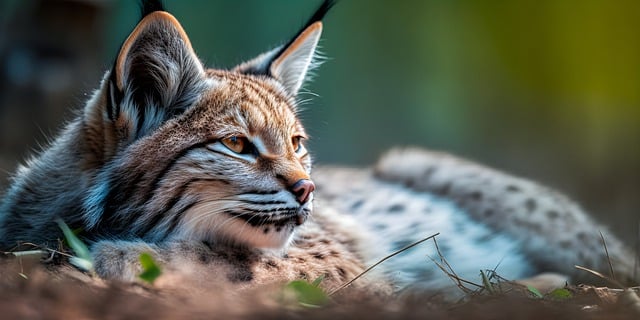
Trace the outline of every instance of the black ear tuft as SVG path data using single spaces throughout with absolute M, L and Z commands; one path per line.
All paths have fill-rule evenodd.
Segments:
M 156 11 L 166 11 L 163 3 L 162 0 L 142 0 L 140 4 L 141 8 L 141 19 L 145 17 L 149 14 Z
M 337 2 L 337 0 L 324 0 L 316 10 L 312 16 L 307 22 L 297 33 L 294 37 L 293 37 L 283 46 L 280 49 L 273 57 L 278 57 L 282 55 L 305 30 L 313 24 L 318 21 L 322 21 L 325 16 L 328 12 Z M 268 71 L 271 68 L 267 68 Z
M 250 60 L 239 65 L 232 69 L 235 72 L 244 74 L 261 75 L 265 75 L 273 78 L 279 81 L 288 93 L 295 96 L 307 78 L 308 71 L 318 66 L 319 62 L 316 55 L 316 48 L 320 38 L 322 30 L 322 20 L 327 13 L 336 2 L 333 0 L 325 0 L 316 10 L 312 16 L 296 35 L 284 45 L 264 53 Z

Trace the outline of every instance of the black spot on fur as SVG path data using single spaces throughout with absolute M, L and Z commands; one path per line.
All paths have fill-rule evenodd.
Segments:
M 356 210 L 362 206 L 364 202 L 363 200 L 359 200 L 355 202 L 350 206 L 351 210 Z
M 493 238 L 493 235 L 489 233 L 481 236 L 476 239 L 477 242 L 479 243 L 483 243 L 489 241 Z
M 270 228 L 267 227 L 263 229 L 263 233 L 265 234 L 269 233 L 270 229 Z
M 232 282 L 247 282 L 253 280 L 254 276 L 250 266 L 258 259 L 256 253 L 245 249 L 238 249 L 218 248 L 215 253 L 215 257 L 211 257 L 212 259 L 221 260 L 225 260 L 230 265 L 235 266 L 232 272 L 227 273 L 227 278 Z
M 388 208 L 388 212 L 393 213 L 395 213 L 406 210 L 405 209 L 405 206 L 402 204 L 394 204 Z
M 494 210 L 490 209 L 487 209 L 483 212 L 485 217 L 490 217 L 495 213 Z
M 560 215 L 557 211 L 553 210 L 550 210 L 546 212 L 546 214 L 548 218 L 553 220 L 557 219 Z
M 271 260 L 267 260 L 265 263 L 265 265 L 269 268 L 279 269 L 279 267 L 277 263 L 275 261 Z
M 577 235 L 578 240 L 580 240 L 582 242 L 586 242 L 588 240 L 588 236 L 587 234 L 583 232 L 579 232 Z
M 312 254 L 315 259 L 317 259 L 324 260 L 325 256 L 325 255 L 319 252 L 316 252 L 312 253 Z
M 429 180 L 431 176 L 435 173 L 436 169 L 435 167 L 427 167 L 422 174 L 422 178 L 425 180 Z
M 577 253 L 578 259 L 584 263 L 586 259 L 586 256 L 584 252 L 581 251 Z
M 345 280 L 347 275 L 346 271 L 343 268 L 339 267 L 338 266 L 337 271 L 341 279 Z
M 536 210 L 537 206 L 537 202 L 533 199 L 532 198 L 528 198 L 525 202 L 525 206 L 528 212 L 530 212 L 530 213 Z
M 381 223 L 377 223 L 375 224 L 374 225 L 374 229 L 380 231 L 381 231 L 385 230 L 388 226 L 385 224 Z
M 506 187 L 506 191 L 511 192 L 519 192 L 522 190 L 517 186 L 513 185 L 509 185 Z
M 475 191 L 471 193 L 470 192 L 469 196 L 472 200 L 477 201 L 481 201 L 483 197 L 483 196 L 482 192 L 478 191 Z
M 393 245 L 394 249 L 401 249 L 410 245 L 412 242 L 408 240 L 401 240 L 393 242 Z

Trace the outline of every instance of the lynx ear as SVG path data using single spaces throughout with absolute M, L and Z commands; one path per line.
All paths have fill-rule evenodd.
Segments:
M 291 94 L 296 95 L 298 91 L 304 82 L 305 78 L 310 67 L 313 63 L 313 59 L 317 45 L 321 35 L 322 29 L 322 24 L 319 20 L 303 31 L 276 59 L 272 61 L 269 70 L 271 75 L 280 81 Z
M 322 23 L 318 21 L 306 28 L 297 38 L 286 47 L 280 47 L 265 53 L 235 68 L 235 71 L 247 74 L 264 74 L 269 75 L 281 82 L 287 91 L 292 95 L 296 95 L 305 80 L 308 71 L 313 65 L 313 60 L 315 52 L 322 30 Z
M 300 31 L 296 37 L 287 44 L 265 53 L 251 60 L 240 65 L 233 69 L 234 71 L 247 74 L 261 74 L 270 76 L 280 81 L 288 92 L 295 96 L 304 82 L 310 68 L 314 67 L 314 57 L 316 54 L 316 48 L 322 32 L 322 22 L 320 21 L 331 7 L 333 6 L 334 2 L 325 0 L 316 11 L 304 28 Z
M 121 47 L 109 79 L 107 117 L 124 128 L 116 128 L 121 132 L 128 132 L 129 139 L 142 136 L 158 126 L 170 117 L 182 112 L 194 102 L 198 95 L 198 83 L 204 76 L 203 66 L 193 51 L 189 39 L 177 20 L 167 12 L 157 11 L 146 14 Z

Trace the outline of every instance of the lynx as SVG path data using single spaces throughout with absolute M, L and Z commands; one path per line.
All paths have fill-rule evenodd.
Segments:
M 196 55 L 187 36 L 177 20 L 156 1 L 145 1 L 142 19 L 122 45 L 113 65 L 81 112 L 48 148 L 18 169 L 0 207 L 0 249 L 19 250 L 27 243 L 56 248 L 62 236 L 56 220 L 60 219 L 90 244 L 97 274 L 104 278 L 134 282 L 140 270 L 138 255 L 148 251 L 167 269 L 164 278 L 179 277 L 195 282 L 220 281 L 245 286 L 325 275 L 322 285 L 332 289 L 356 276 L 370 263 L 417 240 L 438 233 L 439 251 L 461 278 L 476 278 L 480 269 L 494 269 L 506 278 L 518 279 L 545 272 L 555 272 L 576 278 L 582 275 L 573 268 L 574 263 L 601 270 L 608 264 L 598 233 L 604 230 L 611 261 L 620 276 L 632 277 L 633 253 L 620 241 L 597 224 L 575 203 L 548 188 L 445 154 L 415 148 L 393 149 L 372 168 L 319 167 L 311 177 L 311 158 L 305 146 L 307 135 L 298 116 L 297 95 L 311 69 L 317 66 L 316 49 L 322 30 L 322 19 L 333 3 L 325 0 L 303 28 L 289 42 L 228 70 L 206 69 Z M 453 284 L 426 256 L 437 256 L 434 245 L 423 245 L 389 261 L 372 280 L 356 282 L 362 286 L 421 287 L 435 291 Z

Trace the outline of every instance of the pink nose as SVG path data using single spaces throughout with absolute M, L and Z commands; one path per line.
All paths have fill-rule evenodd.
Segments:
M 295 196 L 297 200 L 300 204 L 305 204 L 309 199 L 310 195 L 315 189 L 315 185 L 311 180 L 305 179 L 301 179 L 291 186 L 291 191 Z

